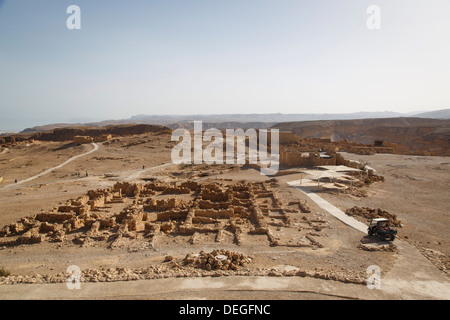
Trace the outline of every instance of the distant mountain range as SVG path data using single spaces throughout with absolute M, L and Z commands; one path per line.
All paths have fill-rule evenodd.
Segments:
M 96 136 L 101 133 L 109 133 L 121 136 L 146 132 L 150 129 L 167 130 L 174 129 L 178 127 L 193 130 L 193 120 L 202 120 L 203 131 L 210 128 L 224 129 L 231 128 L 256 128 L 277 128 L 281 131 L 290 131 L 303 138 L 324 138 L 334 140 L 346 140 L 359 143 L 370 144 L 376 141 L 383 141 L 397 144 L 397 151 L 401 154 L 432 155 L 450 156 L 450 109 L 421 113 L 411 116 L 390 112 L 363 112 L 348 114 L 242 114 L 220 115 L 181 115 L 177 116 L 145 115 L 134 116 L 129 119 L 105 121 L 93 123 L 51 124 L 27 129 L 18 134 L 9 136 L 3 135 L 0 140 L 6 141 L 29 139 L 52 141 L 71 140 L 76 134 Z
M 438 119 L 450 119 L 450 109 L 444 109 L 430 112 L 416 113 L 376 112 L 338 113 L 332 114 L 284 114 L 280 113 L 262 114 L 217 114 L 207 115 L 203 114 L 193 115 L 136 115 L 128 119 L 116 120 L 107 120 L 98 122 L 86 123 L 59 123 L 37 126 L 23 130 L 24 133 L 44 131 L 57 128 L 90 126 L 95 127 L 102 126 L 128 124 L 155 124 L 164 125 L 172 129 L 180 127 L 188 129 L 192 126 L 192 121 L 203 121 L 203 129 L 215 127 L 220 129 L 231 128 L 268 128 L 275 124 L 283 122 L 304 121 L 331 120 L 375 119 L 384 118 L 411 117 Z
M 444 109 L 435 111 L 421 113 L 419 114 L 413 116 L 415 117 L 425 118 L 436 119 L 450 119 L 450 109 Z

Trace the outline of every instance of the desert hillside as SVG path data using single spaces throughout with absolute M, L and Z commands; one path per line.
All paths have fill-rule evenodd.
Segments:
M 384 119 L 337 120 L 315 121 L 289 122 L 275 124 L 272 128 L 277 128 L 284 131 L 292 131 L 297 135 L 304 138 L 330 138 L 333 140 L 340 140 L 345 139 L 353 142 L 362 143 L 372 143 L 376 140 L 381 140 L 398 144 L 398 153 L 405 154 L 433 155 L 450 156 L 450 120 L 425 119 L 421 118 L 386 118 Z

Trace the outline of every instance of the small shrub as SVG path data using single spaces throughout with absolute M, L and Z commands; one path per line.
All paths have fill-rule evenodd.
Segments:
M 10 271 L 5 269 L 2 267 L 0 269 L 0 277 L 6 277 L 10 275 Z

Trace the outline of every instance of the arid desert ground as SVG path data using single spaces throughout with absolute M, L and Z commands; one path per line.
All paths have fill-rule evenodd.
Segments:
M 77 145 L 69 141 L 54 142 L 37 140 L 13 144 L 0 150 L 0 231 L 0 266 L 6 274 L 0 278 L 0 299 L 93 298 L 183 299 L 188 298 L 225 299 L 450 299 L 450 239 L 449 235 L 450 161 L 448 157 L 389 154 L 360 155 L 346 152 L 340 154 L 346 159 L 358 161 L 371 167 L 384 181 L 356 184 L 352 192 L 339 192 L 311 179 L 311 168 L 281 168 L 276 176 L 264 176 L 252 165 L 178 165 L 171 162 L 172 140 L 169 132 L 125 136 L 102 142 Z M 310 192 L 343 212 L 353 208 L 379 210 L 398 222 L 398 237 L 391 243 L 379 240 L 338 219 L 310 197 Z M 80 269 L 80 290 L 69 290 L 67 283 L 69 265 Z M 377 267 L 381 277 L 380 288 L 370 289 L 367 285 L 371 265 Z M 351 216 L 354 221 L 368 225 L 367 217 L 362 214 Z M 67 163 L 70 158 L 84 154 Z

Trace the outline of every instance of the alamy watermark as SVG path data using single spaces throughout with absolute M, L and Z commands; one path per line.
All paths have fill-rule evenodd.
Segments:
M 81 269 L 76 265 L 71 265 L 67 268 L 66 273 L 71 275 L 66 279 L 66 282 L 67 288 L 71 290 L 77 289 L 81 289 Z
M 366 12 L 370 15 L 367 19 L 366 21 L 366 25 L 369 30 L 377 30 L 381 29 L 381 10 L 379 6 L 377 5 L 371 5 L 367 8 Z
M 366 286 L 370 289 L 381 289 L 381 270 L 379 266 L 375 265 L 372 265 L 368 267 L 366 271 L 369 276 L 366 281 Z
M 263 175 L 273 175 L 277 173 L 279 168 L 279 129 L 259 129 L 258 132 L 254 129 L 247 129 L 244 133 L 244 129 L 225 129 L 225 164 L 247 164 L 247 158 L 246 148 L 248 140 L 248 164 L 258 164 L 258 159 L 261 166 L 260 170 Z M 175 129 L 170 140 L 180 142 L 172 149 L 171 157 L 173 164 L 224 164 L 224 137 L 222 131 L 214 128 L 203 131 L 202 126 L 202 121 L 194 121 L 194 137 L 187 129 Z M 203 142 L 211 142 L 206 146 L 203 150 Z M 270 150 L 268 146 L 268 140 L 270 140 Z
M 71 5 L 67 8 L 66 13 L 68 14 L 72 14 L 67 18 L 66 23 L 66 25 L 69 30 L 80 30 L 81 28 L 81 10 L 79 6 L 75 5 Z
M 71 15 L 66 19 L 66 25 L 69 30 L 81 30 L 81 8 L 77 5 L 71 5 L 67 7 L 66 13 Z M 369 30 L 377 30 L 381 29 L 381 8 L 377 5 L 371 5 L 366 9 L 366 13 L 370 15 L 369 16 L 366 21 L 366 25 Z

